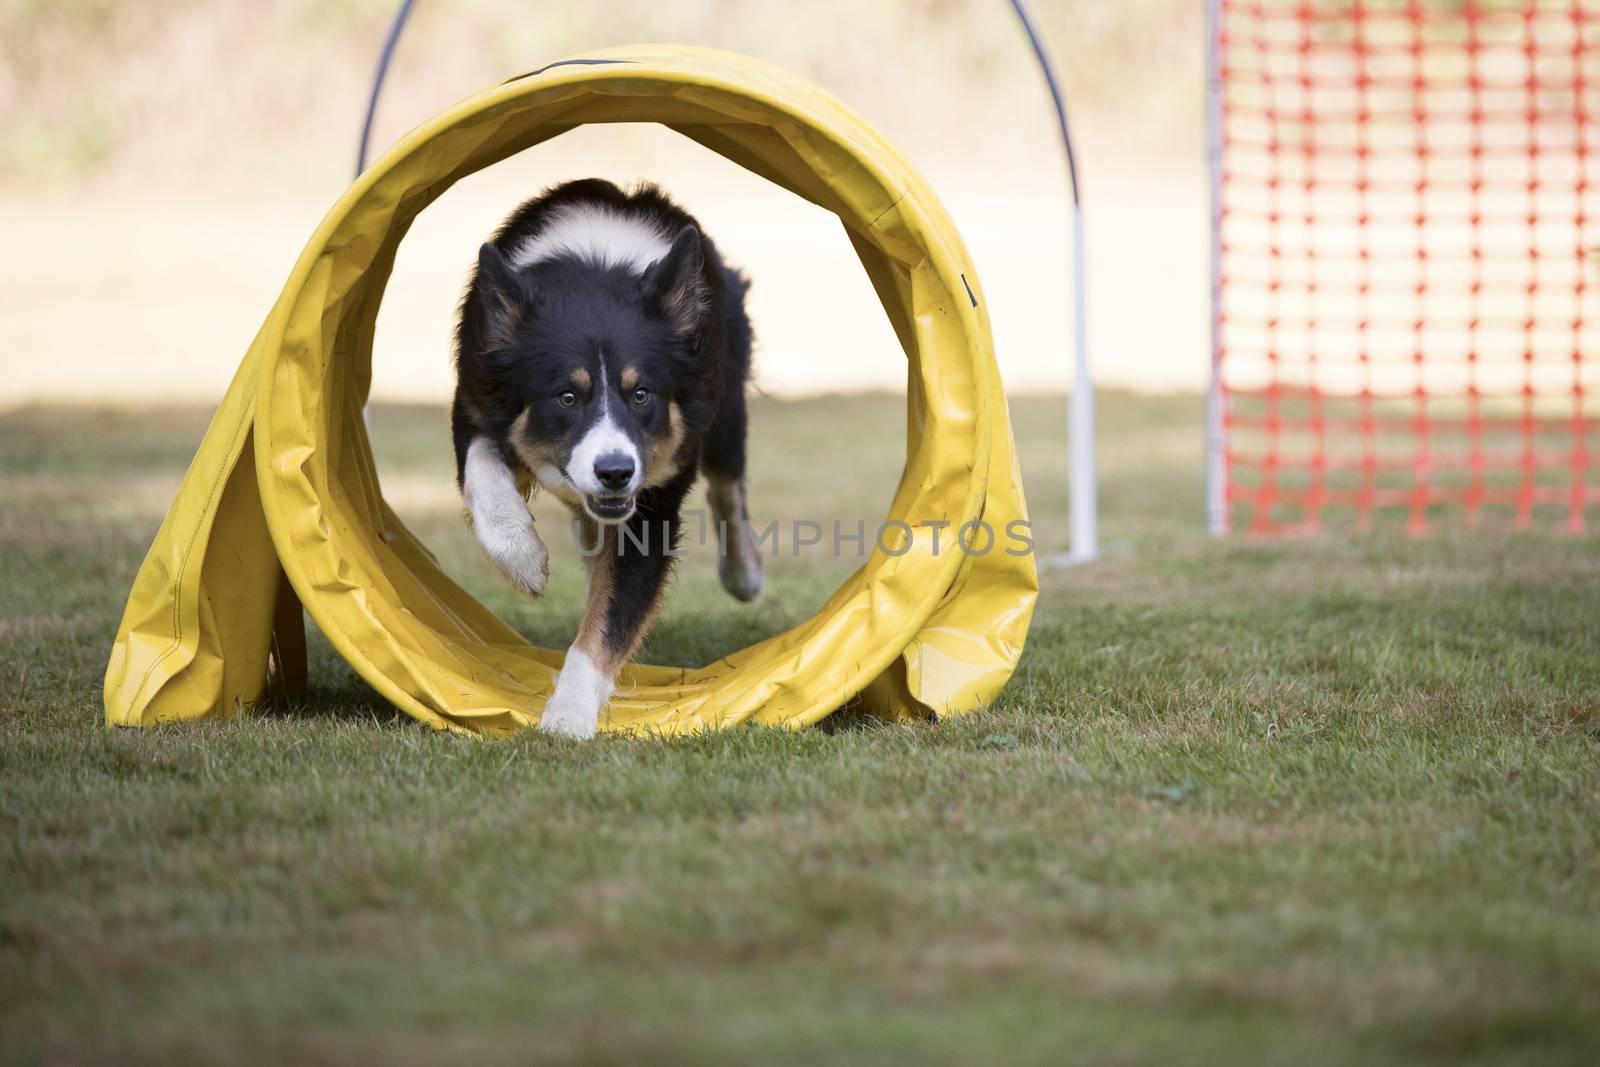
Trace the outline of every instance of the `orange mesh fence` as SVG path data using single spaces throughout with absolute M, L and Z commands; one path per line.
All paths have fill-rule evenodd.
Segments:
M 1316 0 L 1212 0 L 1217 246 L 1215 359 L 1222 429 L 1213 466 L 1229 526 L 1263 534 L 1400 525 L 1417 534 L 1443 523 L 1583 526 L 1600 518 L 1600 307 L 1600 0 Z

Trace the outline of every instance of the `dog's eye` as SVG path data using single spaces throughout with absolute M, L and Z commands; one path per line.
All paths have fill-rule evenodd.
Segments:
M 571 390 L 567 390 L 558 395 L 558 402 L 564 407 L 571 407 L 575 405 L 577 401 L 577 396 L 575 392 Z
M 633 402 L 637 405 L 647 404 L 651 397 L 651 392 L 642 386 L 634 390 L 633 395 Z

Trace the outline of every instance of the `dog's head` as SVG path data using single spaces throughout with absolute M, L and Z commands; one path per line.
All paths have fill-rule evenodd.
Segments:
M 542 484 L 581 504 L 596 521 L 615 523 L 632 516 L 640 490 L 667 482 L 680 471 L 686 441 L 703 431 L 715 404 L 716 375 L 708 365 L 702 340 L 709 305 L 704 256 L 697 229 L 683 227 L 665 255 L 640 273 L 564 255 L 519 268 L 494 243 L 484 244 L 464 310 L 458 370 L 490 420 L 504 430 L 506 441 Z

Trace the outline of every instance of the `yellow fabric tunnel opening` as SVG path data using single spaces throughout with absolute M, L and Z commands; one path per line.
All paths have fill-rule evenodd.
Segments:
M 879 546 L 808 622 L 697 669 L 636 664 L 626 669 L 600 727 L 605 730 L 680 732 L 739 724 L 809 726 L 856 697 L 870 713 L 902 719 L 960 713 L 991 701 L 1016 667 L 1038 591 L 1034 561 L 998 543 L 983 553 L 956 550 L 952 533 L 975 520 L 1002 534 L 1027 516 L 981 286 L 951 220 L 916 170 L 862 119 L 807 81 L 757 60 L 702 48 L 650 45 L 600 51 L 556 63 L 475 95 L 408 134 L 349 187 L 312 236 L 241 365 L 138 575 L 110 658 L 105 689 L 107 721 L 128 726 L 242 713 L 275 689 L 292 692 L 304 681 L 303 609 L 360 676 L 403 711 L 433 726 L 498 737 L 537 724 L 563 653 L 532 646 L 448 577 L 384 502 L 363 419 L 376 317 L 398 246 L 416 215 L 458 179 L 582 124 L 659 122 L 840 217 L 907 356 L 907 456 L 888 515 L 913 531 L 909 542 Z

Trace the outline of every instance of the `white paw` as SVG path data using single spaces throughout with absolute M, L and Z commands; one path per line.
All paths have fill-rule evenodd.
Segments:
M 610 680 L 598 670 L 588 656 L 575 648 L 569 650 L 566 662 L 557 680 L 555 691 L 544 708 L 539 726 L 542 731 L 578 739 L 589 739 L 595 735 L 600 714 L 609 698 L 611 690 Z
M 487 438 L 477 437 L 469 446 L 463 470 L 462 488 L 468 519 L 479 542 L 488 557 L 509 583 L 527 595 L 535 597 L 542 595 L 548 576 L 548 550 L 538 535 L 517 477 L 505 464 L 503 458 Z
M 514 532 L 504 530 L 492 531 L 489 537 L 480 532 L 480 542 L 490 560 L 511 585 L 530 597 L 540 597 L 545 590 L 549 573 L 549 557 L 547 549 L 530 522 L 523 528 Z
M 558 692 L 547 703 L 540 720 L 539 727 L 544 732 L 586 741 L 595 735 L 598 723 L 598 709 L 589 702 L 572 698 L 565 698 Z

